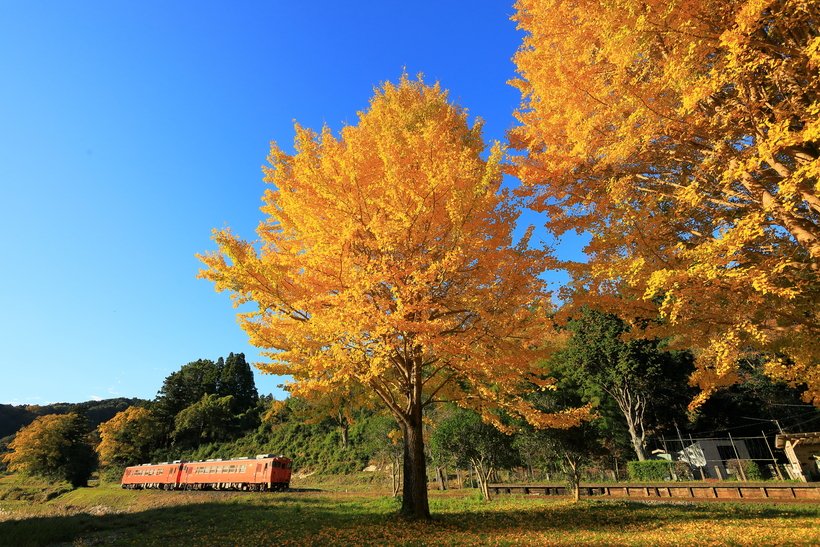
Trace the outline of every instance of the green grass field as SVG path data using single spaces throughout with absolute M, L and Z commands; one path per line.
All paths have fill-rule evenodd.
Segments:
M 314 490 L 283 493 L 250 494 L 223 492 L 181 492 L 125 491 L 112 484 L 74 490 L 48 499 L 20 499 L 37 497 L 45 485 L 12 477 L 0 478 L 0 546 L 15 545 L 269 545 L 572 545 L 576 544 L 629 545 L 715 544 L 744 545 L 820 545 L 820 504 L 783 505 L 703 503 L 670 504 L 617 501 L 583 501 L 577 505 L 563 499 L 505 496 L 484 504 L 470 491 L 431 492 L 432 523 L 404 522 L 395 515 L 399 504 L 392 498 L 375 493 Z

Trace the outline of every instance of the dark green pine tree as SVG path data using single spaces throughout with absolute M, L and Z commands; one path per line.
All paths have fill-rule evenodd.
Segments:
M 166 377 L 157 396 L 155 409 L 160 417 L 165 421 L 173 422 L 174 418 L 179 412 L 202 399 L 204 395 L 217 393 L 217 389 L 220 382 L 221 371 L 219 366 L 211 360 L 205 359 L 200 359 L 185 365 L 179 370 Z
M 218 392 L 219 396 L 233 396 L 233 411 L 237 414 L 245 413 L 256 406 L 259 397 L 250 365 L 246 361 L 243 353 L 230 353 L 221 369 Z

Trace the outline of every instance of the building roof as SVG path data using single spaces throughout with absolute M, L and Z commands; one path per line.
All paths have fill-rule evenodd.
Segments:
M 786 433 L 778 434 L 775 441 L 776 447 L 781 449 L 785 447 L 787 442 L 791 441 L 793 443 L 800 440 L 805 441 L 801 444 L 820 444 L 820 432 L 807 432 L 805 433 Z

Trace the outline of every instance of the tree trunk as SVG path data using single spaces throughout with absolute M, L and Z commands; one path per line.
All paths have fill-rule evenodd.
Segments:
M 391 468 L 392 488 L 392 492 L 394 497 L 398 497 L 399 492 L 401 483 L 400 478 L 400 466 L 399 457 L 397 456 L 391 459 Z
M 443 491 L 447 489 L 446 479 L 444 475 L 443 468 L 439 466 L 436 466 L 436 476 L 439 487 L 439 490 Z
M 349 441 L 349 425 L 346 421 L 340 424 L 341 434 L 341 442 L 342 448 L 347 448 Z
M 485 469 L 483 462 L 479 460 L 475 460 L 472 462 L 478 477 L 479 485 L 482 497 L 485 501 L 489 501 L 490 499 L 488 484 L 494 468 L 490 466 Z
M 642 440 L 637 433 L 633 425 L 630 422 L 629 427 L 629 432 L 634 450 L 639 461 L 645 461 L 646 457 L 644 449 Z
M 410 415 L 407 423 L 402 425 L 404 436 L 404 463 L 403 492 L 401 514 L 412 519 L 430 519 L 427 488 L 426 464 L 423 439 L 421 406 L 419 405 L 417 411 Z
M 622 385 L 606 390 L 615 400 L 624 415 L 633 448 L 639 461 L 645 461 L 646 457 L 644 447 L 645 439 L 644 416 L 647 401 L 644 395 L 640 393 L 634 393 L 628 384 L 624 383 Z
M 568 469 L 567 478 L 568 482 L 573 495 L 573 500 L 577 503 L 580 499 L 580 482 L 581 468 L 580 463 L 570 455 L 566 453 L 565 458 L 567 462 L 567 471 Z

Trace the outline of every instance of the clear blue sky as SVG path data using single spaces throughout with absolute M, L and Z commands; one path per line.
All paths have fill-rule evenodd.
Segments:
M 511 20 L 512 6 L 504 2 L 369 1 L 345 2 L 84 2 L 9 0 L 0 3 L 0 281 L 0 403 L 74 402 L 115 396 L 153 398 L 166 376 L 189 361 L 243 351 L 251 362 L 259 358 L 236 323 L 228 297 L 195 276 L 200 266 L 194 254 L 215 248 L 210 239 L 211 228 L 228 225 L 245 238 L 253 239 L 264 185 L 260 170 L 272 139 L 289 148 L 293 137 L 292 120 L 313 128 L 354 123 L 379 83 L 419 72 L 450 90 L 452 99 L 486 121 L 485 137 L 502 141 L 520 97 L 506 82 L 515 75 L 511 59 L 521 39 Z M 256 374 L 259 391 L 283 397 L 280 378 Z

